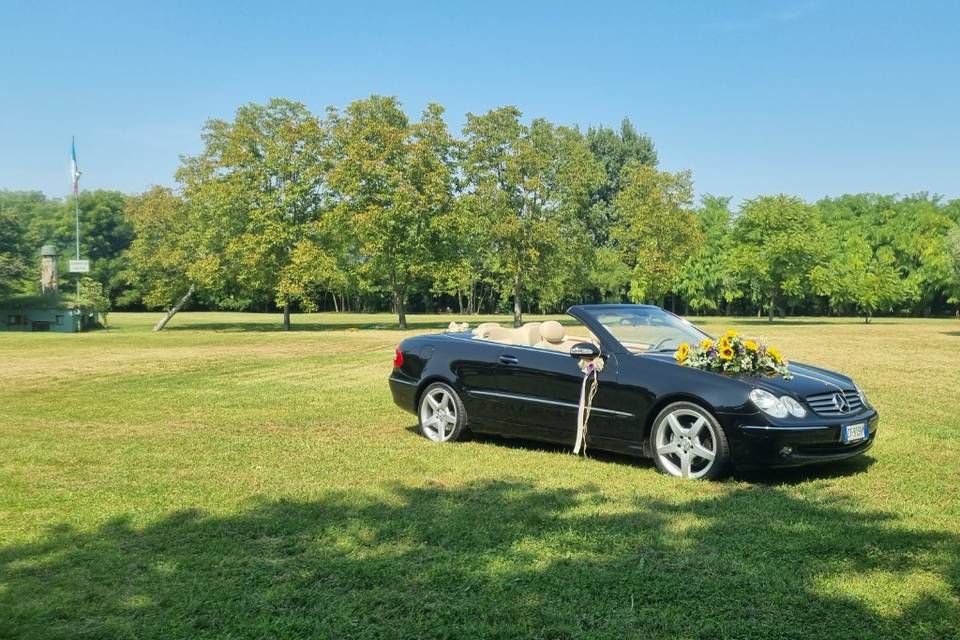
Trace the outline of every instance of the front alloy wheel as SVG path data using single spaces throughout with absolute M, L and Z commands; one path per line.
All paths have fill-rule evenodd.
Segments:
M 421 433 L 430 440 L 437 442 L 455 441 L 461 438 L 466 426 L 466 412 L 462 402 L 454 389 L 444 383 L 433 383 L 421 395 L 418 414 Z
M 666 407 L 656 418 L 651 435 L 651 447 L 657 468 L 662 472 L 675 477 L 695 479 L 715 479 L 724 473 L 729 459 L 729 446 L 722 428 L 710 413 L 698 405 L 690 402 L 677 402 Z

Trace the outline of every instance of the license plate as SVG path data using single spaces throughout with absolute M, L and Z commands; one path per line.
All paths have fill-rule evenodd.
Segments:
M 856 442 L 865 439 L 868 435 L 868 428 L 866 423 L 855 423 L 857 424 L 846 425 L 842 427 L 842 442 L 847 443 Z

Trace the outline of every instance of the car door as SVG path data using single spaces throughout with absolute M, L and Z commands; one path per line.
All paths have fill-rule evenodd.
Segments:
M 583 374 L 578 365 L 578 361 L 567 353 L 532 347 L 514 347 L 502 345 L 496 364 L 499 400 L 504 409 L 509 432 L 515 435 L 568 444 L 573 444 L 576 435 L 578 410 Z M 604 404 L 617 379 L 617 359 L 608 357 L 598 379 L 598 391 L 594 399 L 589 425 L 588 442 L 595 437 L 607 437 L 623 428 L 619 423 L 626 417 L 621 412 L 604 409 Z
M 507 433 L 505 416 L 506 412 L 503 402 L 497 395 L 499 391 L 499 380 L 498 359 L 502 345 L 480 340 L 460 339 L 457 344 L 447 347 L 450 354 L 449 368 L 462 391 L 462 397 L 470 423 L 470 428 L 477 431 L 496 433 Z

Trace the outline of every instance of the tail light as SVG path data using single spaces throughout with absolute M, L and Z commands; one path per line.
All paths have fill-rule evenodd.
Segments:
M 401 368 L 404 362 L 403 353 L 398 346 L 395 350 L 395 356 L 393 362 L 394 368 Z

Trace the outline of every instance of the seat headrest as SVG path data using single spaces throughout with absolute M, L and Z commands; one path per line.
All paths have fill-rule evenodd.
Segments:
M 540 327 L 540 333 L 544 340 L 551 343 L 559 343 L 563 341 L 565 337 L 565 331 L 562 325 L 556 321 L 551 320 L 542 323 Z
M 474 336 L 480 336 L 485 337 L 489 336 L 490 332 L 494 327 L 499 328 L 501 324 L 493 322 L 486 322 L 478 325 L 472 332 Z
M 528 346 L 534 346 L 540 339 L 540 322 L 531 322 L 523 325 L 519 328 L 514 330 L 517 338 L 524 344 Z

